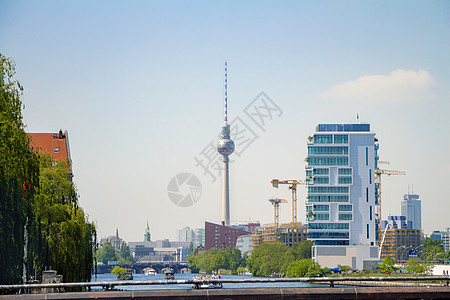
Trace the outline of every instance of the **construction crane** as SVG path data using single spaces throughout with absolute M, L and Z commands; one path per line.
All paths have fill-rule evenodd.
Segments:
M 376 205 L 375 212 L 377 221 L 379 226 L 381 226 L 381 179 L 381 175 L 389 175 L 387 176 L 394 175 L 406 175 L 406 172 L 402 171 L 391 170 L 379 169 L 375 169 L 375 181 L 378 197 L 378 201 Z M 390 163 L 386 161 L 385 161 L 381 163 L 388 164 Z M 378 234 L 381 234 L 380 230 Z M 378 236 L 378 239 L 380 239 L 380 236 Z
M 276 230 L 278 230 L 279 224 L 279 204 L 282 203 L 287 203 L 288 201 L 284 199 L 275 198 L 273 199 L 269 199 L 269 203 L 270 201 L 274 207 L 274 223 Z
M 273 179 L 271 182 L 273 186 L 273 187 L 278 188 L 279 183 L 280 184 L 286 184 L 290 185 L 289 187 L 292 191 L 292 224 L 294 227 L 297 222 L 297 185 L 306 185 L 306 180 L 283 180 Z

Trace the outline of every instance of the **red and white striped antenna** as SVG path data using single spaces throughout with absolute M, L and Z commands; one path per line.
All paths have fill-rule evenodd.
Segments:
M 224 104 L 224 121 L 226 125 L 227 123 L 227 62 L 225 62 L 225 87 Z

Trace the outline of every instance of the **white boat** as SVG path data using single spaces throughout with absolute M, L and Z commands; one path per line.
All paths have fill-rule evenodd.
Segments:
M 145 275 L 148 276 L 152 276 L 157 275 L 157 272 L 152 268 L 146 268 L 143 270 Z
M 197 289 L 209 289 L 222 288 L 223 286 L 221 282 L 212 282 L 209 280 L 214 279 L 219 279 L 222 277 L 219 275 L 215 275 L 211 276 L 194 276 L 193 279 L 195 281 L 199 281 L 192 284 L 192 288 Z

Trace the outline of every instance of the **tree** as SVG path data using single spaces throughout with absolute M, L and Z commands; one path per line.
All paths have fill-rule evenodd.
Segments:
M 132 264 L 136 262 L 135 258 L 132 256 L 129 248 L 125 242 L 122 242 L 121 248 L 118 254 L 119 262 L 121 264 Z
M 250 257 L 247 261 L 247 265 L 250 272 L 255 276 L 268 276 L 274 273 L 281 273 L 285 271 L 283 267 L 286 263 L 285 254 L 288 249 L 286 245 L 279 243 L 262 243 L 253 251 Z M 289 259 L 292 259 L 292 252 L 288 254 Z
M 381 267 L 381 269 L 384 273 L 389 274 L 393 271 L 394 267 L 394 263 L 395 265 L 397 262 L 395 259 L 390 257 L 391 256 L 387 256 L 383 261 Z
M 287 269 L 286 277 L 305 277 L 311 267 L 315 267 L 314 262 L 310 259 L 303 259 L 292 262 Z
M 188 265 L 192 272 L 196 272 L 201 271 L 207 273 L 217 272 L 220 269 L 225 269 L 230 270 L 234 274 L 238 274 L 238 267 L 245 267 L 245 260 L 241 254 L 240 250 L 236 248 L 224 248 L 220 249 L 212 248 L 195 256 L 193 251 L 188 257 Z
M 104 265 L 108 264 L 108 261 L 116 261 L 117 259 L 115 250 L 113 246 L 108 242 L 107 242 L 102 245 L 102 247 L 98 250 L 97 255 L 97 260 L 102 262 Z
M 34 221 L 32 208 L 34 197 L 39 181 L 39 167 L 38 156 L 30 147 L 29 140 L 24 130 L 25 127 L 22 120 L 22 103 L 21 98 L 23 89 L 19 82 L 13 79 L 15 72 L 15 65 L 13 61 L 0 53 L 0 271 L 0 282 L 6 284 L 18 284 L 22 282 L 24 259 L 26 253 L 32 257 L 35 253 L 30 253 L 29 246 L 38 244 L 40 238 Z M 27 272 L 29 275 L 33 267 L 33 260 L 25 260 Z M 29 237 L 27 246 L 25 242 L 25 235 Z M 27 252 L 23 252 L 26 246 Z
M 432 268 L 431 264 L 426 263 L 422 263 L 420 259 L 416 258 L 412 258 L 408 260 L 409 261 L 405 264 L 405 268 L 409 273 L 420 274 L 429 274 Z

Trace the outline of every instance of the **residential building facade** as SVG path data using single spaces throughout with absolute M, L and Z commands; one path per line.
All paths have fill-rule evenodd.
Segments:
M 370 131 L 370 124 L 319 124 L 314 134 L 308 138 L 308 153 L 306 171 L 307 186 L 306 217 L 308 225 L 309 240 L 314 241 L 313 252 L 313 258 L 324 267 L 335 267 L 339 264 L 348 265 L 355 269 L 368 269 L 375 265 L 378 258 L 378 247 L 376 246 L 377 230 L 375 211 L 377 200 L 375 189 L 375 171 L 378 146 L 375 142 L 375 133 Z

